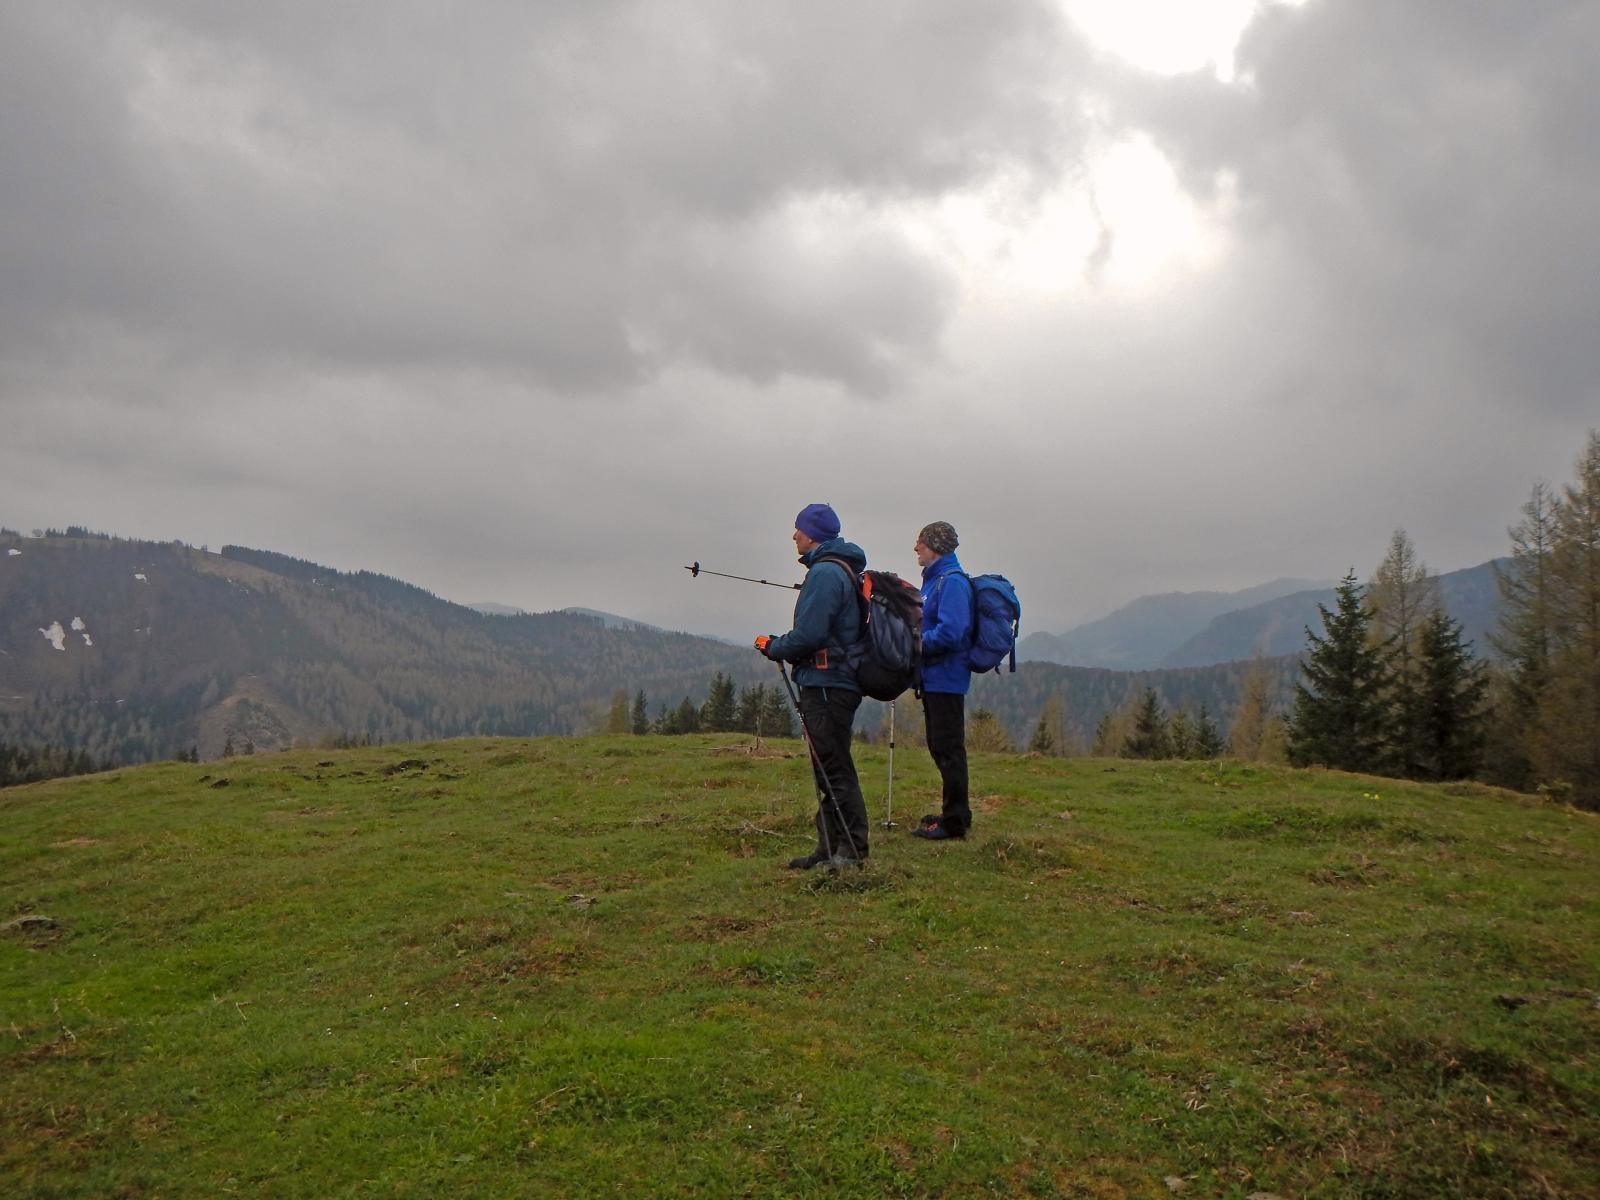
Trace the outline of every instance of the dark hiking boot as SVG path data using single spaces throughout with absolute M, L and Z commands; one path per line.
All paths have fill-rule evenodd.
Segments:
M 937 824 L 913 830 L 913 835 L 929 840 L 940 840 L 965 839 L 965 830 L 958 831 L 943 824 Z
M 829 861 L 829 855 L 822 852 L 814 852 L 809 855 L 797 857 L 788 861 L 787 868 L 793 870 L 810 870 Z
M 941 824 L 943 819 L 940 814 L 929 813 L 924 815 L 919 819 L 918 828 L 925 828 Z

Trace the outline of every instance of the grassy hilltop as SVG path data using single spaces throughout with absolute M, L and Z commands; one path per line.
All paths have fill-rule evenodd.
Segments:
M 859 751 L 877 838 L 865 873 L 792 875 L 780 863 L 809 848 L 809 794 L 798 742 L 747 753 L 747 739 L 720 737 L 462 741 L 147 767 L 0 791 L 0 1193 L 9 1196 L 1172 1196 L 1582 1196 L 1600 1193 L 1600 819 L 1489 790 L 1221 764 L 975 757 L 976 830 L 967 843 L 927 844 L 906 834 L 935 791 L 925 754 L 897 754 L 897 831 L 881 831 L 885 750 Z

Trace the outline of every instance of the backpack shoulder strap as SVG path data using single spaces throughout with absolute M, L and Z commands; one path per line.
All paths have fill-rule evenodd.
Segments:
M 816 560 L 816 564 L 831 563 L 839 566 L 846 574 L 852 593 L 856 597 L 858 611 L 865 623 L 868 610 L 868 603 L 863 593 L 861 583 L 861 573 L 857 572 L 849 561 L 835 555 L 827 555 Z
M 977 589 L 973 578 L 965 570 L 954 570 L 941 577 L 941 588 L 944 579 L 948 579 L 951 575 L 958 575 L 965 579 L 968 583 L 971 596 L 972 607 L 969 631 L 967 637 L 969 647 L 976 641 L 978 630 L 978 622 Z

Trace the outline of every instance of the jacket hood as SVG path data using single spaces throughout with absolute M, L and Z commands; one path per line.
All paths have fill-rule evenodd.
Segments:
M 922 577 L 925 583 L 949 574 L 962 572 L 962 567 L 954 552 L 940 557 L 922 569 Z
M 799 561 L 809 569 L 817 560 L 828 557 L 840 558 L 852 563 L 856 572 L 864 571 L 867 560 L 864 552 L 858 545 L 837 537 L 821 543 L 812 550 L 801 556 Z

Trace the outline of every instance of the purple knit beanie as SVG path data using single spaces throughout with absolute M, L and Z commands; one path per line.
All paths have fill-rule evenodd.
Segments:
M 825 542 L 839 535 L 842 526 L 837 515 L 829 504 L 815 503 L 806 506 L 795 518 L 795 528 L 815 542 Z

